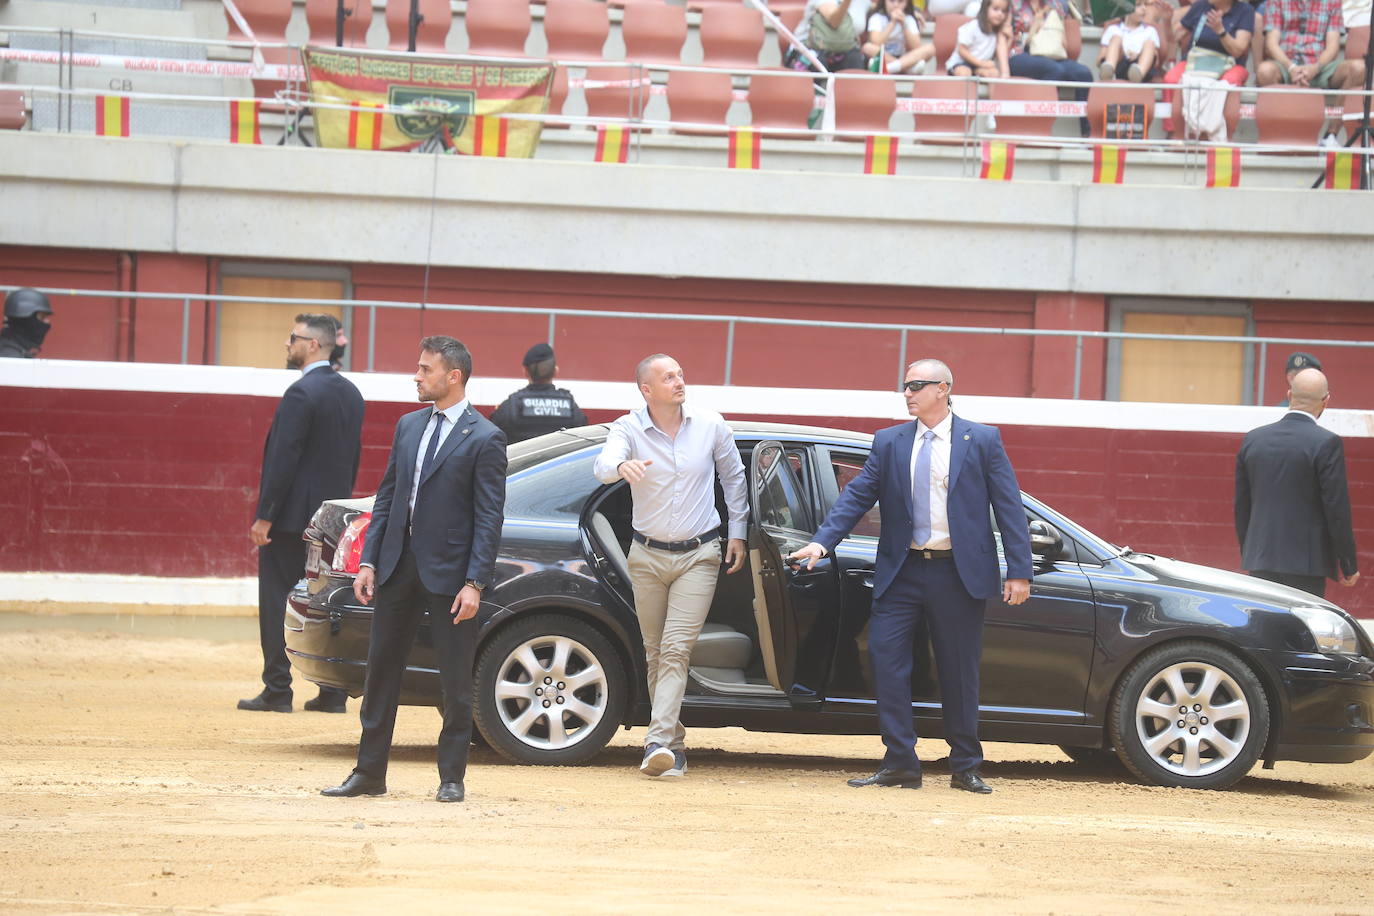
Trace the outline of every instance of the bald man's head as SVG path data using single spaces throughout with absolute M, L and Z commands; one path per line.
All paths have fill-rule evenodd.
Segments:
M 1294 375 L 1290 383 L 1289 398 L 1291 408 L 1311 413 L 1315 416 L 1319 416 L 1325 406 L 1329 393 L 1327 378 L 1320 370 L 1310 368 L 1302 370 Z

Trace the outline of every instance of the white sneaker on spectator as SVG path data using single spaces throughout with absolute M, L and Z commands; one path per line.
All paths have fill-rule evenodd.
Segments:
M 1340 143 L 1334 134 L 1328 132 L 1321 140 L 1319 145 L 1325 148 L 1332 149 L 1340 149 Z
M 1128 69 L 1128 80 L 1133 83 L 1141 83 L 1144 79 L 1144 72 L 1138 64 L 1132 63 Z

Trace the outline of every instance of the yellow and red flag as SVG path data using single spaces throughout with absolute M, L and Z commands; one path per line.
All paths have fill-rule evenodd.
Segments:
M 728 164 L 730 168 L 752 169 L 756 170 L 760 168 L 760 159 L 759 136 L 757 131 L 751 128 L 732 128 L 729 135 Z
M 486 157 L 507 157 L 508 151 L 509 125 L 507 119 L 495 116 L 479 116 L 474 119 L 472 147 L 472 155 Z
M 127 97 L 109 96 L 96 96 L 96 134 L 100 136 L 115 137 L 130 137 L 130 101 Z
M 1094 148 L 1093 169 L 1093 175 L 1092 179 L 1094 183 L 1123 184 L 1127 152 L 1125 148 L 1114 145 L 1101 145 Z
M 865 146 L 864 174 L 874 174 L 895 175 L 898 151 L 898 143 L 896 138 L 889 135 L 870 135 L 866 137 Z
M 260 102 L 256 100 L 236 100 L 230 102 L 230 142 L 237 144 L 261 144 L 260 125 Z
M 597 130 L 597 138 L 594 161 L 601 162 L 626 163 L 628 159 L 629 141 L 629 132 L 624 127 L 612 125 L 600 125 Z
M 1350 152 L 1333 151 L 1327 153 L 1325 171 L 1325 189 L 1357 189 L 1361 188 L 1360 164 L 1360 157 Z
M 541 120 L 504 117 L 510 115 L 545 115 L 554 68 L 544 62 L 490 64 L 413 55 L 382 57 L 363 50 L 306 48 L 304 54 L 319 145 L 331 148 L 357 147 L 386 150 L 411 150 L 431 141 L 462 155 L 497 155 L 515 158 L 532 158 L 543 126 Z
M 981 145 L 981 168 L 980 179 L 1007 181 L 1012 180 L 1014 167 L 1014 145 L 1001 141 L 984 141 Z
M 1206 176 L 1206 187 L 1240 187 L 1241 164 L 1240 153 L 1238 147 L 1210 148 L 1207 153 Z

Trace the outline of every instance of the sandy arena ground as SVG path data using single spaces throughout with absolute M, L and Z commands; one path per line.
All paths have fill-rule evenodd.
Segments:
M 1374 761 L 1334 767 L 1284 763 L 1217 794 L 1133 785 L 1121 771 L 1083 769 L 1052 748 L 989 744 L 986 772 L 996 794 L 980 798 L 948 789 L 943 743 L 923 742 L 928 784 L 920 791 L 849 789 L 843 779 L 871 768 L 878 739 L 759 735 L 733 729 L 695 731 L 689 777 L 658 783 L 636 774 L 635 735 L 624 734 L 589 767 L 552 769 L 511 766 L 486 750 L 474 750 L 464 805 L 436 804 L 432 743 L 439 721 L 433 709 L 403 709 L 386 798 L 335 800 L 317 795 L 349 772 L 357 736 L 356 701 L 347 716 L 243 713 L 232 708 L 256 681 L 257 647 L 246 627 L 232 640 L 79 630 L 13 621 L 0 630 L 1 728 L 6 746 L 0 771 L 0 913 L 448 914 L 474 912 L 1017 912 L 1374 913 Z

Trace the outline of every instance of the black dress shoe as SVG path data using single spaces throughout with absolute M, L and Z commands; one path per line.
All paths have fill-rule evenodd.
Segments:
M 979 794 L 990 794 L 993 790 L 981 778 L 976 768 L 964 771 L 952 773 L 950 787 Z
M 349 775 L 341 785 L 321 790 L 322 795 L 332 797 L 380 796 L 386 794 L 387 790 L 385 783 L 355 772 Z
M 303 709 L 307 711 L 342 714 L 346 712 L 346 701 L 342 699 L 337 700 L 322 693 L 316 697 L 304 702 Z
M 872 786 L 891 787 L 895 786 L 903 788 L 920 789 L 922 782 L 922 775 L 919 769 L 896 769 L 882 768 L 871 776 L 863 778 L 855 778 L 847 781 L 848 785 L 854 787 L 863 787 Z
M 237 709 L 252 711 L 288 713 L 292 712 L 292 704 L 290 700 L 282 701 L 269 701 L 264 693 L 254 697 L 238 700 Z
M 437 802 L 461 802 L 464 800 L 465 792 L 463 781 L 457 782 L 442 782 L 439 787 L 435 797 Z

